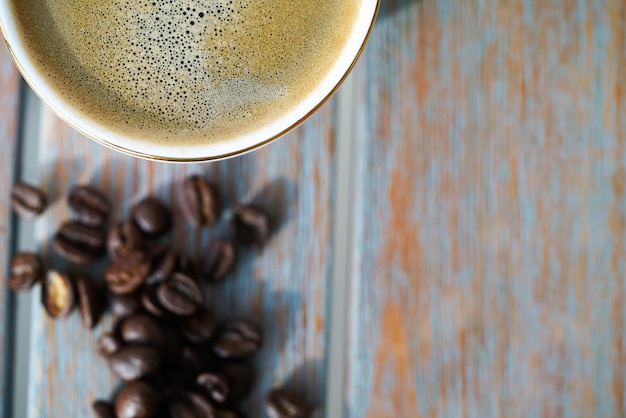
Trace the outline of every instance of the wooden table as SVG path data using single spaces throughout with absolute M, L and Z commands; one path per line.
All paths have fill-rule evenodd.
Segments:
M 172 165 L 136 160 L 111 151 L 81 137 L 44 108 L 35 147 L 19 146 L 20 118 L 19 79 L 4 49 L 0 51 L 1 136 L 0 193 L 0 264 L 5 272 L 9 255 L 21 246 L 7 201 L 15 175 L 43 186 L 53 205 L 30 230 L 33 245 L 51 258 L 47 239 L 67 213 L 64 197 L 72 183 L 92 182 L 106 190 L 115 202 L 115 217 L 123 217 L 132 202 L 151 192 L 167 200 L 177 192 L 176 184 L 189 173 L 202 173 L 222 186 L 227 203 L 249 199 L 262 203 L 280 223 L 280 228 L 261 256 L 245 250 L 233 278 L 207 292 L 208 302 L 220 316 L 254 315 L 266 331 L 266 346 L 256 360 L 260 376 L 248 407 L 257 412 L 264 389 L 283 383 L 301 390 L 325 409 L 328 417 L 479 417 L 626 417 L 626 1 L 616 0 L 385 0 L 364 55 L 340 92 L 306 123 L 283 139 L 250 155 L 212 164 Z M 93 349 L 97 336 L 111 324 L 108 318 L 92 333 L 81 327 L 79 315 L 53 322 L 43 314 L 34 296 L 27 326 L 15 325 L 15 297 L 0 285 L 0 343 L 3 390 L 0 407 L 8 409 L 16 375 L 26 379 L 28 406 L 12 405 L 29 417 L 89 417 L 88 401 L 107 396 L 117 384 Z M 172 240 L 197 256 L 221 230 L 194 233 L 179 221 Z M 27 148 L 37 169 L 26 173 L 15 166 Z M 28 346 L 12 346 L 16 333 L 28 333 Z M 28 353 L 28 368 L 20 369 L 12 357 Z

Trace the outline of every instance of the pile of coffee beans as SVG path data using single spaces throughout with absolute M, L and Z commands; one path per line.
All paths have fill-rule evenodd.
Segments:
M 171 210 L 155 197 L 146 197 L 132 207 L 129 219 L 115 222 L 106 230 L 111 207 L 104 193 L 93 185 L 78 185 L 71 190 L 68 197 L 70 220 L 62 224 L 52 239 L 52 249 L 71 264 L 92 265 L 108 254 L 110 261 L 103 273 L 104 284 L 84 274 L 73 275 L 55 268 L 46 268 L 38 254 L 24 252 L 16 254 L 11 261 L 9 285 L 15 292 L 31 289 L 35 283 L 41 282 L 41 300 L 46 312 L 53 318 L 65 317 L 78 305 L 84 326 L 94 328 L 104 312 L 110 310 L 116 317 L 113 328 L 100 336 L 96 349 L 124 385 L 112 401 L 98 400 L 92 406 L 96 418 L 232 418 L 245 417 L 239 405 L 252 391 L 255 373 L 248 360 L 262 348 L 262 331 L 253 320 L 242 318 L 218 320 L 210 308 L 204 305 L 202 283 L 223 281 L 233 269 L 236 261 L 236 243 L 261 248 L 269 239 L 271 230 L 269 217 L 261 208 L 248 204 L 238 204 L 232 210 L 231 224 L 236 242 L 225 240 L 217 242 L 202 267 L 156 240 L 168 233 L 173 223 Z M 183 182 L 183 214 L 190 224 L 199 228 L 214 225 L 220 217 L 221 207 L 218 188 L 200 176 L 191 176 Z M 265 412 L 269 418 L 303 418 L 312 416 L 313 408 L 299 396 L 284 388 L 274 388 L 265 396 Z M 46 209 L 46 198 L 43 192 L 32 185 L 17 183 L 12 194 L 12 205 L 19 216 L 32 220 Z

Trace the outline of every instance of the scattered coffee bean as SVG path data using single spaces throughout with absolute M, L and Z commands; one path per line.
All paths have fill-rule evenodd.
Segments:
M 270 225 L 268 215 L 262 210 L 254 205 L 244 204 L 237 204 L 233 210 L 233 226 L 236 237 L 242 244 L 259 248 L 263 246 L 268 241 L 270 233 Z
M 98 351 L 102 356 L 106 358 L 117 352 L 123 345 L 120 339 L 112 333 L 109 332 L 102 334 L 98 341 L 98 346 L 97 344 Z
M 113 314 L 120 316 L 128 316 L 140 311 L 142 307 L 141 303 L 140 296 L 137 292 L 126 294 L 117 294 L 110 292 L 108 292 L 109 307 Z
M 106 269 L 105 278 L 107 285 L 112 292 L 118 294 L 126 294 L 131 293 L 138 289 L 144 282 L 150 270 L 150 262 L 144 252 L 135 250 L 126 255 L 118 259 Z
M 84 325 L 89 328 L 95 327 L 104 309 L 104 305 L 102 295 L 100 289 L 92 279 L 84 276 L 79 276 L 76 280 L 76 285 L 80 309 L 80 312 Z
M 114 224 L 109 230 L 107 237 L 107 251 L 109 256 L 113 261 L 128 254 L 134 250 L 142 250 L 144 243 L 144 238 L 140 229 L 131 221 L 125 221 Z
M 228 399 L 230 390 L 226 378 L 218 372 L 205 372 L 199 374 L 196 379 L 196 384 L 206 392 L 215 403 L 224 403 Z
M 75 296 L 73 283 L 68 275 L 55 270 L 49 270 L 43 281 L 41 297 L 43 305 L 49 315 L 54 318 L 67 316 L 74 306 Z
M 22 182 L 18 182 L 14 184 L 11 196 L 11 204 L 14 211 L 22 218 L 27 220 L 31 220 L 43 213 L 47 205 L 47 200 L 45 194 L 38 188 L 32 185 Z
M 150 255 L 151 263 L 151 271 L 146 280 L 147 285 L 154 284 L 163 282 L 171 277 L 171 276 L 176 270 L 180 259 L 176 253 L 165 246 L 160 246 L 153 250 Z
M 218 282 L 224 280 L 227 275 L 235 268 L 236 250 L 234 244 L 229 241 L 215 241 L 212 246 L 208 258 L 203 274 L 203 277 L 207 280 L 213 282 Z
M 161 325 L 152 317 L 145 313 L 138 313 L 123 319 L 120 326 L 120 334 L 123 341 L 128 344 L 145 345 L 151 346 L 157 348 L 162 348 L 165 344 L 165 337 Z
M 141 295 L 141 303 L 144 309 L 156 317 L 166 320 L 174 318 L 172 314 L 162 306 L 157 296 L 157 290 L 160 285 L 156 284 L 154 285 L 149 285 L 145 287 Z
M 68 198 L 68 202 L 71 218 L 82 224 L 94 227 L 100 227 L 105 224 L 110 211 L 110 207 L 108 201 L 101 190 L 92 185 L 81 185 L 73 188 L 70 192 Z
M 181 332 L 184 338 L 188 341 L 195 344 L 203 344 L 209 342 L 214 332 L 216 326 L 215 319 L 213 312 L 208 309 L 203 307 L 193 315 L 184 318 L 181 322 Z
M 69 261 L 79 264 L 85 264 L 97 261 L 103 255 L 105 240 L 103 232 L 99 229 L 87 226 L 74 222 L 64 223 L 52 239 L 52 248 L 61 256 Z
M 158 299 L 162 306 L 170 312 L 181 316 L 192 315 L 203 301 L 202 291 L 199 287 L 197 282 L 189 277 L 181 273 L 175 273 L 169 280 L 159 285 L 157 292 Z
M 139 228 L 146 234 L 150 236 L 158 236 L 168 231 L 171 226 L 171 212 L 162 202 L 157 199 L 152 197 L 148 197 L 134 205 L 131 211 L 132 217 Z
M 9 283 L 10 288 L 15 291 L 20 291 L 29 290 L 36 282 L 40 280 L 43 272 L 42 264 L 40 259 L 35 253 L 22 252 L 14 255 L 11 261 Z
M 161 362 L 161 356 L 158 350 L 152 347 L 138 346 L 124 346 L 110 356 L 110 362 L 111 370 L 121 379 L 125 381 L 131 381 L 136 380 L 156 372 Z
M 116 418 L 115 411 L 113 404 L 109 402 L 102 400 L 97 400 L 92 404 L 92 408 L 94 412 L 96 418 Z
M 313 409 L 309 404 L 298 395 L 292 392 L 282 388 L 275 388 L 267 393 L 264 400 L 265 408 L 267 415 L 271 418 L 309 418 Z
M 190 224 L 200 227 L 213 225 L 219 219 L 220 207 L 219 196 L 216 187 L 200 176 L 191 176 L 184 181 L 183 186 L 183 190 L 182 211 Z
M 258 352 L 261 346 L 262 340 L 261 333 L 258 327 L 250 321 L 241 319 L 237 320 L 226 321 L 219 326 L 213 342 L 213 348 L 215 353 L 222 358 L 243 358 L 251 356 Z
M 191 376 L 195 376 L 202 372 L 214 369 L 216 365 L 216 359 L 212 356 L 211 352 L 203 347 L 201 348 L 197 346 L 187 345 L 182 348 L 181 352 L 183 367 L 187 374 Z
M 128 383 L 119 393 L 115 402 L 115 412 L 118 418 L 153 418 L 160 408 L 160 394 L 146 383 L 142 381 Z
M 199 393 L 191 391 L 182 391 L 170 401 L 169 411 L 172 418 L 215 418 L 215 411 L 209 400 Z

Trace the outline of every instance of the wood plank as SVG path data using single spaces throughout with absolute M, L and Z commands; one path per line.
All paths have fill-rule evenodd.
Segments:
M 308 394 L 309 398 L 321 404 L 324 391 L 324 363 L 327 284 L 330 268 L 330 180 L 333 164 L 333 102 L 327 104 L 301 127 L 282 139 L 254 153 L 217 163 L 185 165 L 148 162 L 124 156 L 89 141 L 62 123 L 46 109 L 44 113 L 40 155 L 43 183 L 53 202 L 42 223 L 39 233 L 49 260 L 56 264 L 60 260 L 51 254 L 46 241 L 68 214 L 64 198 L 72 184 L 91 182 L 107 191 L 115 207 L 114 219 L 123 219 L 131 204 L 149 193 L 171 202 L 177 218 L 170 242 L 199 258 L 204 254 L 212 237 L 227 234 L 225 227 L 216 227 L 200 233 L 185 226 L 176 198 L 181 180 L 190 173 L 202 173 L 221 186 L 225 206 L 251 199 L 266 208 L 280 227 L 266 248 L 257 256 L 254 250 L 241 250 L 237 270 L 224 284 L 212 287 L 207 292 L 207 304 L 215 310 L 219 318 L 252 317 L 260 321 L 264 332 L 264 348 L 254 361 L 258 374 L 257 385 L 246 408 L 258 417 L 263 394 L 271 387 L 285 382 Z M 110 397 L 117 383 L 95 351 L 95 342 L 103 330 L 110 328 L 111 318 L 107 318 L 93 333 L 84 329 L 76 312 L 66 320 L 51 321 L 37 305 L 34 310 L 31 356 L 33 374 L 30 383 L 30 417 L 85 417 L 90 415 L 89 405 L 94 399 Z M 222 221 L 227 222 L 229 214 L 225 212 Z
M 8 358 L 11 342 L 7 340 L 10 316 L 9 290 L 7 286 L 7 275 L 11 245 L 11 212 L 9 198 L 11 191 L 15 169 L 14 161 L 17 138 L 17 131 L 19 107 L 19 93 L 20 77 L 13 63 L 4 43 L 0 47 L 0 157 L 2 161 L 0 165 L 0 193 L 3 203 L 0 207 L 0 268 L 2 272 L 0 276 L 0 394 L 6 394 L 9 376 Z M 7 400 L 6 396 L 0 396 L 0 414 L 7 410 Z
M 626 417 L 626 278 L 626 129 L 625 104 L 626 62 L 626 3 L 619 0 L 524 0 L 404 1 L 386 2 L 364 56 L 355 72 L 356 107 L 357 197 L 354 210 L 351 318 L 346 417 Z

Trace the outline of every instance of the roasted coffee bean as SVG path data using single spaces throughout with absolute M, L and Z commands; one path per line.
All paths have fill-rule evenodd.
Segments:
M 120 334 L 123 341 L 128 344 L 146 345 L 161 349 L 165 344 L 165 337 L 161 325 L 152 317 L 145 313 L 138 313 L 123 319 L 120 325 Z
M 209 342 L 214 332 L 216 326 L 214 314 L 207 308 L 200 308 L 194 315 L 186 317 L 181 321 L 181 332 L 184 338 L 191 343 L 202 344 Z
M 113 261 L 128 254 L 134 250 L 142 250 L 144 243 L 144 236 L 140 229 L 131 221 L 117 222 L 109 229 L 107 237 L 107 251 L 109 256 Z
M 233 225 L 236 238 L 243 244 L 259 248 L 263 246 L 268 241 L 270 233 L 270 224 L 268 215 L 258 207 L 251 205 L 237 204 L 233 210 Z
M 21 291 L 30 289 L 36 282 L 40 280 L 43 273 L 42 263 L 40 258 L 35 253 L 23 252 L 14 255 L 11 261 L 9 283 L 10 288 L 15 291 Z
M 75 300 L 75 292 L 73 282 L 67 274 L 54 270 L 49 270 L 43 281 L 42 290 L 42 303 L 48 314 L 54 318 L 67 316 L 71 311 L 74 306 Z
M 168 231 L 171 226 L 171 212 L 162 202 L 155 198 L 149 197 L 137 203 L 131 210 L 131 214 L 134 221 L 141 230 L 146 234 L 150 236 L 158 236 Z
M 215 411 L 209 400 L 199 393 L 192 391 L 183 391 L 171 399 L 169 409 L 171 418 L 215 418 Z
M 81 315 L 84 325 L 89 328 L 95 327 L 104 309 L 104 306 L 102 294 L 99 288 L 93 280 L 84 276 L 79 276 L 76 280 L 76 285 Z
M 104 234 L 100 229 L 83 225 L 75 222 L 64 223 L 54 236 L 52 241 L 52 245 L 55 251 L 61 256 L 69 261 L 79 264 L 88 264 L 96 261 L 103 255 L 104 251 L 105 239 Z
M 161 319 L 166 320 L 173 319 L 174 316 L 167 310 L 162 306 L 157 296 L 157 290 L 159 285 L 158 284 L 154 285 L 150 285 L 146 286 L 141 294 L 141 303 L 144 309 L 153 315 Z
M 220 205 L 218 192 L 216 187 L 200 176 L 191 176 L 184 181 L 183 186 L 183 190 L 182 211 L 189 223 L 195 226 L 201 227 L 213 225 L 218 220 L 220 212 Z
M 248 397 L 253 387 L 254 381 L 254 369 L 249 364 L 242 362 L 234 362 L 230 361 L 221 363 L 219 370 L 221 374 L 227 381 L 229 388 L 230 389 L 228 402 L 238 402 Z
M 153 418 L 161 406 L 159 393 L 146 383 L 142 381 L 128 383 L 119 393 L 115 402 L 115 411 L 118 418 Z
M 112 292 L 118 294 L 126 294 L 131 293 L 139 288 L 144 282 L 150 270 L 150 261 L 142 251 L 135 250 L 126 255 L 118 259 L 106 269 L 105 278 L 107 285 Z
M 203 301 L 202 291 L 195 280 L 181 273 L 175 273 L 169 280 L 159 285 L 157 292 L 158 299 L 162 306 L 170 312 L 181 316 L 192 315 Z
M 92 405 L 92 410 L 93 408 L 95 418 L 116 418 L 115 411 L 113 404 L 109 402 L 102 400 L 96 400 Z
M 189 345 L 187 345 L 182 348 L 181 352 L 183 368 L 186 373 L 191 376 L 195 376 L 202 372 L 203 372 L 215 369 L 217 362 L 211 353 L 210 350 L 204 347 L 200 347 Z
M 215 418 L 244 418 L 244 416 L 240 411 L 232 409 L 217 409 L 215 412 Z
M 266 413 L 271 418 L 309 418 L 313 409 L 307 402 L 298 395 L 288 390 L 281 388 L 274 388 L 265 396 L 264 403 Z
M 97 347 L 99 354 L 106 358 L 110 356 L 120 350 L 123 345 L 120 339 L 112 333 L 109 332 L 102 334 L 98 340 Z
M 172 274 L 176 271 L 179 260 L 178 254 L 167 247 L 163 246 L 159 246 L 151 251 L 150 257 L 151 259 L 151 272 L 146 279 L 146 283 L 149 284 L 161 283 L 170 278 Z
M 219 326 L 213 342 L 213 348 L 215 353 L 222 358 L 244 358 L 252 355 L 259 351 L 262 343 L 261 333 L 258 327 L 250 321 L 244 319 L 228 321 L 223 323 Z
M 110 206 L 103 192 L 93 185 L 81 185 L 73 188 L 70 192 L 68 198 L 68 204 L 71 218 L 82 224 L 94 227 L 99 227 L 105 224 L 110 211 Z
M 229 241 L 215 241 L 211 247 L 203 273 L 204 278 L 209 281 L 214 282 L 222 281 L 235 267 L 236 255 L 236 249 L 233 243 Z
M 138 346 L 124 346 L 110 356 L 110 365 L 113 372 L 121 379 L 125 381 L 133 381 L 156 372 L 161 362 L 161 356 L 158 350 L 152 347 Z
M 44 193 L 38 188 L 32 185 L 22 182 L 18 182 L 14 184 L 11 196 L 11 204 L 14 211 L 22 218 L 28 220 L 32 220 L 42 213 L 43 213 L 47 205 L 47 199 Z
M 196 378 L 196 384 L 206 392 L 215 403 L 224 403 L 228 399 L 230 390 L 227 380 L 223 375 L 217 372 L 202 372 Z
M 142 307 L 140 296 L 138 292 L 135 292 L 127 294 L 116 294 L 111 292 L 107 292 L 108 294 L 109 308 L 114 314 L 122 317 L 124 316 L 128 316 L 140 311 Z

